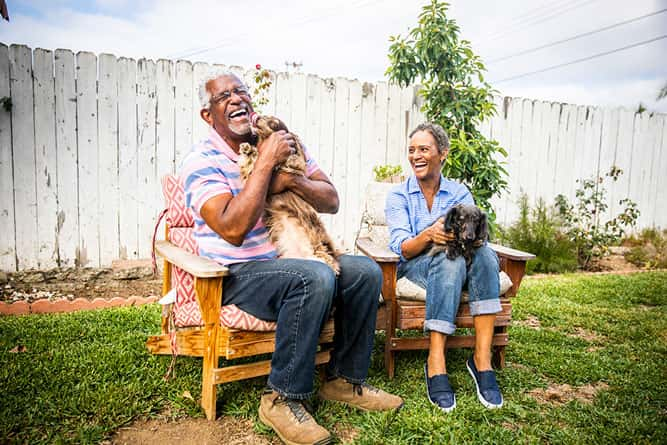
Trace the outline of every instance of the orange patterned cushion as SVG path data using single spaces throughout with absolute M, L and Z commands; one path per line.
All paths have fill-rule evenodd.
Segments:
M 194 223 L 193 217 L 190 209 L 185 206 L 185 196 L 183 186 L 178 177 L 173 175 L 165 175 L 162 179 L 162 186 L 163 194 L 165 198 L 168 211 L 166 216 L 167 224 L 171 227 L 193 227 Z
M 193 275 L 177 267 L 172 268 L 172 286 L 177 288 L 176 302 L 174 308 L 174 321 L 176 326 L 180 327 L 199 326 L 203 325 L 198 303 L 196 301 Z M 259 331 L 272 331 L 276 329 L 276 323 L 261 320 L 243 311 L 234 305 L 226 305 L 221 307 L 220 321 L 223 326 L 237 329 Z M 197 253 L 197 247 L 192 228 L 177 227 L 170 229 L 169 234 L 171 242 L 191 253 Z

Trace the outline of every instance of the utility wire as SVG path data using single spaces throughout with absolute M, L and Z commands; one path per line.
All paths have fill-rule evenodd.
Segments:
M 288 27 L 298 26 L 325 19 L 338 15 L 345 10 L 357 9 L 365 7 L 383 0 L 362 0 L 345 8 L 336 8 L 332 7 L 328 8 L 327 13 L 309 17 L 303 17 L 299 20 L 284 25 Z M 241 38 L 252 36 L 253 32 L 249 32 L 241 34 L 236 34 L 233 38 L 221 41 L 214 46 L 195 48 L 179 53 L 168 55 L 167 58 L 185 58 L 219 49 L 230 45 L 236 42 Z M 329 14 L 333 12 L 338 10 L 338 14 Z
M 489 39 L 497 34 L 511 30 L 522 25 L 527 21 L 533 20 L 537 17 L 541 16 L 548 10 L 554 10 L 567 4 L 570 4 L 579 0 L 560 0 L 545 4 L 529 10 L 528 10 L 503 24 L 503 30 L 496 30 L 482 37 L 483 41 Z
M 597 0 L 587 0 L 585 1 L 573 4 L 568 4 L 564 9 L 560 10 L 549 11 L 546 15 L 539 16 L 529 19 L 525 24 L 521 24 L 505 29 L 503 29 L 496 33 L 487 36 L 480 41 L 484 42 L 497 39 L 540 23 L 550 20 L 567 12 L 580 8 Z
M 564 39 L 529 49 L 505 56 L 490 60 L 488 63 L 493 63 L 502 61 L 527 54 L 543 49 L 554 46 L 588 36 L 592 35 L 631 23 L 639 20 L 666 12 L 667 8 L 655 12 L 617 23 L 585 33 L 580 34 Z
M 538 70 L 517 75 L 491 82 L 492 83 L 500 83 L 517 79 L 563 67 L 586 61 L 608 55 L 657 41 L 667 38 L 667 34 L 665 34 L 645 41 L 601 53 L 596 54 L 583 58 L 561 64 L 548 67 Z

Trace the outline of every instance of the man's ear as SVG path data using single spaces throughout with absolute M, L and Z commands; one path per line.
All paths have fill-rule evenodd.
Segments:
M 200 111 L 200 115 L 203 120 L 208 124 L 212 126 L 212 120 L 210 112 L 210 110 L 206 108 L 202 108 Z

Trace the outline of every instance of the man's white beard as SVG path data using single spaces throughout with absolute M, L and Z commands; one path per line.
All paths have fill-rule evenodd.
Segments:
M 252 133 L 250 123 L 236 125 L 235 123 L 230 122 L 229 127 L 230 130 L 234 133 L 239 136 L 246 136 Z

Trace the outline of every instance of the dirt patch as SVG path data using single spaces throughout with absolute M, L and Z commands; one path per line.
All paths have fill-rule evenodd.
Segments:
M 536 316 L 530 315 L 525 319 L 523 320 L 512 320 L 514 325 L 526 327 L 537 330 L 541 329 L 541 325 L 540 321 Z
M 333 427 L 331 432 L 335 435 L 340 443 L 345 444 L 351 443 L 359 436 L 360 432 L 358 429 L 351 426 L 338 423 L 336 423 Z
M 155 444 L 166 445 L 217 445 L 221 444 L 232 445 L 277 445 L 281 443 L 277 437 L 265 437 L 254 432 L 252 420 L 224 416 L 215 421 L 209 421 L 205 419 L 184 418 L 170 421 L 160 420 L 137 421 L 130 425 L 119 429 L 110 441 L 106 441 L 103 445 L 151 445 Z
M 573 333 L 567 333 L 568 336 L 571 337 L 582 339 L 588 342 L 603 342 L 607 338 L 597 333 L 580 327 L 575 327 Z
M 594 399 L 599 391 L 608 389 L 609 387 L 606 383 L 602 382 L 595 382 L 597 383 L 574 387 L 568 384 L 560 384 L 562 385 L 553 384 L 545 389 L 536 389 L 529 391 L 529 394 L 541 404 L 547 404 L 562 405 L 570 402 L 574 400 L 584 403 L 591 403 Z
M 128 298 L 134 296 L 141 297 L 160 296 L 161 290 L 161 280 L 153 276 L 150 260 L 139 260 L 135 261 L 115 261 L 110 268 L 77 268 L 53 269 L 44 271 L 38 270 L 30 270 L 13 273 L 3 273 L 0 277 L 0 301 L 8 302 L 25 301 L 29 303 L 43 299 L 54 300 L 64 298 L 71 301 L 77 298 L 92 300 L 96 298 L 110 299 L 114 297 Z
M 638 271 L 643 269 L 626 260 L 625 256 L 624 256 L 628 249 L 623 247 L 612 247 L 608 256 L 603 257 L 597 261 L 592 269 L 594 271 L 621 271 L 625 272 L 632 271 Z

